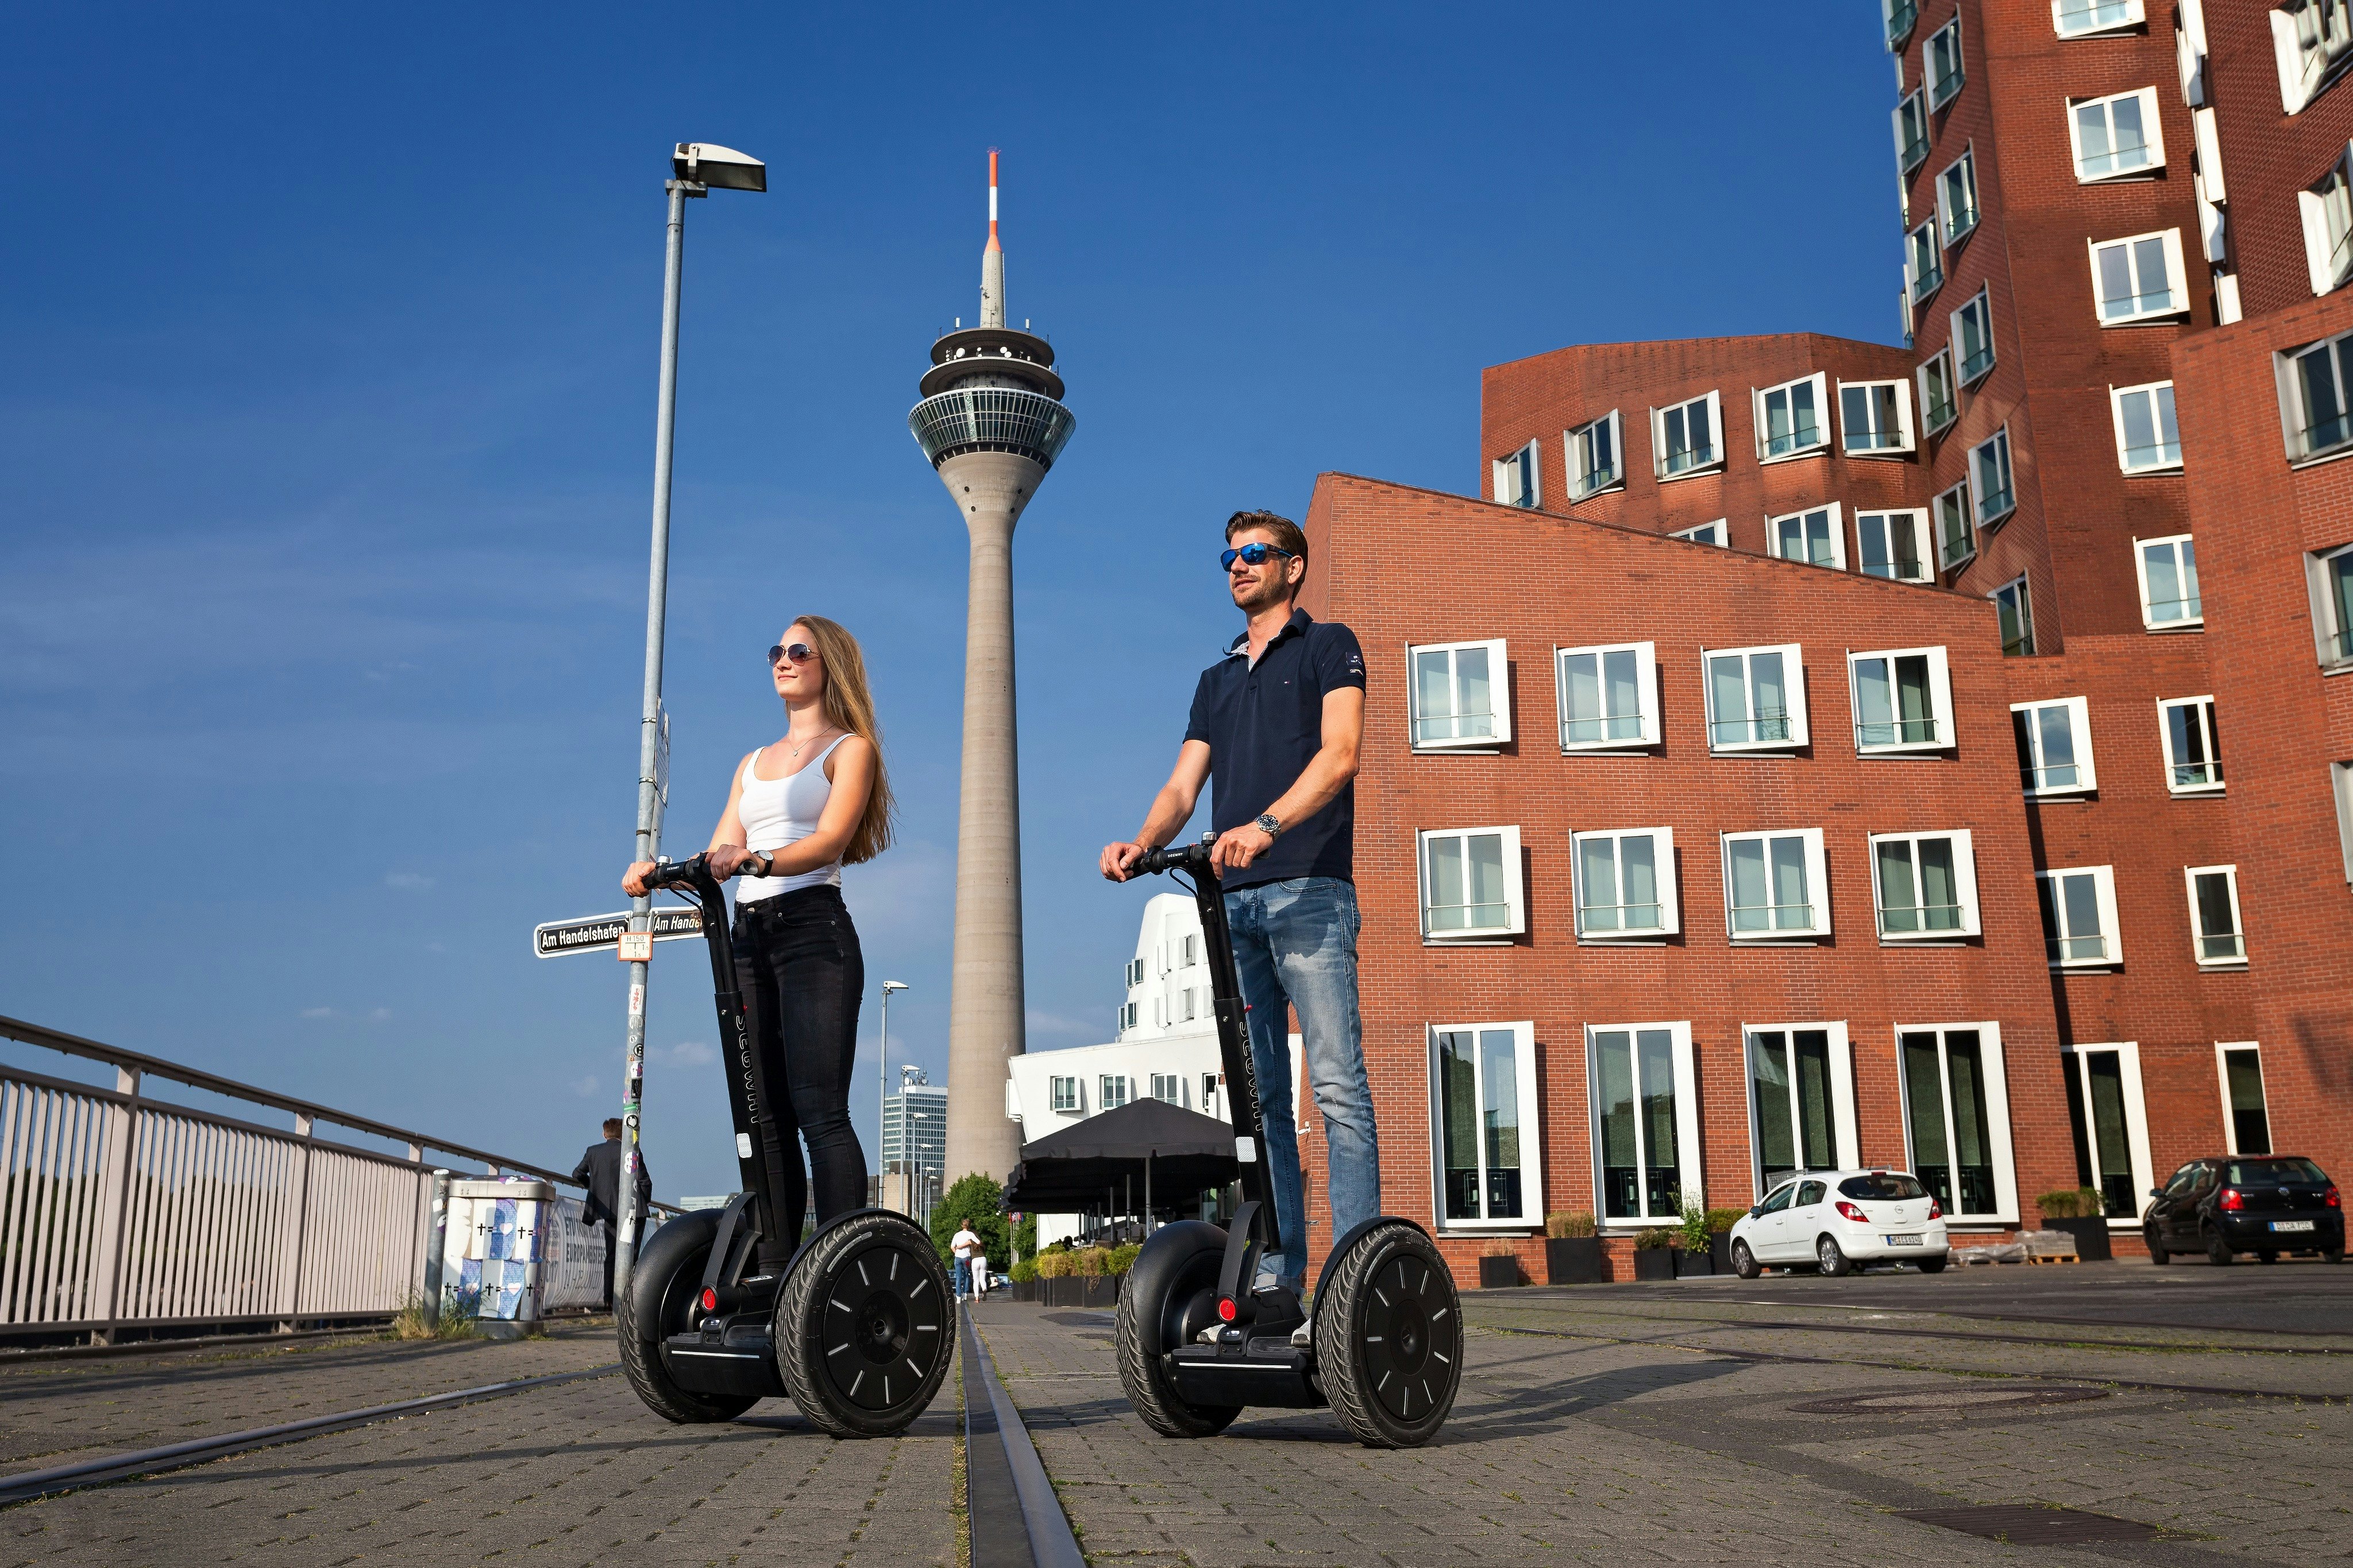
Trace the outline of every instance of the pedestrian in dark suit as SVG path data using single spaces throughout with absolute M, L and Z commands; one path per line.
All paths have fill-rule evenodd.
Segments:
M 616 1117 L 604 1122 L 605 1142 L 589 1146 L 570 1178 L 588 1188 L 586 1219 L 592 1224 L 603 1224 L 606 1240 L 603 1305 L 611 1310 L 617 1226 L 619 1220 L 619 1184 L 624 1152 L 621 1142 L 624 1122 Z M 641 1216 L 650 1199 L 651 1183 L 641 1150 L 635 1185 Z

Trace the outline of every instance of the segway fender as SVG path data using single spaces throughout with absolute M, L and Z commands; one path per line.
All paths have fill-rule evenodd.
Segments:
M 650 1324 L 659 1321 L 665 1291 L 678 1269 L 688 1257 L 709 1248 L 715 1239 L 720 1217 L 718 1210 L 696 1210 L 663 1224 L 645 1241 L 629 1276 L 629 1303 L 637 1321 Z
M 1216 1275 L 1201 1263 L 1205 1253 L 1213 1262 L 1222 1255 L 1228 1240 L 1225 1229 L 1203 1220 L 1176 1221 L 1154 1232 L 1144 1244 L 1121 1284 L 1122 1294 L 1132 1305 L 1139 1348 L 1153 1359 L 1182 1343 L 1183 1317 L 1190 1298 L 1216 1283 Z

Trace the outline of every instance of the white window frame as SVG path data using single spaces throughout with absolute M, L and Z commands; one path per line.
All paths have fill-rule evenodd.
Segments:
M 2019 1215 L 2006 1077 L 2006 1061 L 1999 1022 L 1898 1024 L 1894 1030 L 1899 1081 L 1898 1112 L 1904 1129 L 1906 1168 L 1916 1173 L 1921 1163 L 1913 1142 L 1908 1056 L 1902 1040 L 1906 1034 L 1935 1034 L 1941 1077 L 1937 1091 L 1945 1110 L 1945 1136 L 1948 1162 L 1952 1160 L 1957 1130 L 1951 1105 L 1949 1058 L 1951 1034 L 1974 1031 L 1979 1037 L 1981 1059 L 1989 1069 L 1985 1076 L 1988 1151 L 1994 1187 L 1995 1207 L 1991 1212 L 1962 1211 L 1958 1181 L 1952 1183 L 1952 1200 L 1946 1215 L 1947 1222 L 2015 1224 Z
M 1922 67 L 1929 96 L 1929 107 L 1932 113 L 1944 108 L 1954 100 L 1966 85 L 1966 60 L 1961 32 L 1961 19 L 1957 10 L 1950 21 L 1932 34 L 1923 44 Z M 1934 59 L 1940 42 L 1948 33 L 1951 37 L 1950 50 L 1952 68 L 1948 74 L 1938 76 L 1933 74 Z
M 1615 408 L 1605 416 L 1564 431 L 1565 489 L 1571 503 L 1625 488 L 1627 466 L 1620 414 Z M 1597 429 L 1606 431 L 1612 458 L 1612 468 L 1596 482 L 1587 483 L 1580 479 L 1580 440 Z
M 2137 1042 L 2107 1042 L 2062 1045 L 2065 1070 L 2073 1075 L 2084 1124 L 2084 1158 L 2093 1173 L 2093 1186 L 2099 1189 L 2105 1172 L 2101 1164 L 2091 1087 L 2089 1057 L 2094 1053 L 2111 1052 L 2117 1054 L 2130 1171 L 2113 1173 L 2128 1176 L 2136 1205 L 2131 1215 L 2105 1216 L 2112 1233 L 2137 1229 L 2148 1205 L 2150 1190 L 2158 1184 L 2150 1152 L 2146 1103 Z
M 2314 0 L 2313 5 L 2275 5 L 2269 12 L 2284 111 L 2292 116 L 2311 104 L 2353 57 L 2353 15 L 2349 15 L 2346 0 Z M 2311 28 L 2315 40 L 2309 48 L 2299 37 L 2300 14 L 2316 13 L 2319 25 Z
M 1978 292 L 1950 313 L 1948 347 L 1954 351 L 1953 363 L 1957 379 L 1955 387 L 1957 407 L 1958 392 L 1976 385 L 1998 366 L 1998 353 L 1991 327 L 1989 289 L 1981 286 Z M 1973 374 L 1969 373 L 1959 350 L 1965 342 L 1963 318 L 1973 313 L 1981 323 L 1985 347 L 1984 363 Z
M 2133 557 L 2145 630 L 2158 634 L 2203 629 L 2202 592 L 2195 602 L 2197 612 L 2166 620 L 2158 618 L 2151 595 L 2147 552 L 2161 546 L 2170 552 L 2178 582 L 2186 576 L 2194 583 L 2196 572 L 2194 536 L 2188 532 L 2157 538 L 2133 538 Z
M 1728 546 L 1728 519 L 1721 519 L 1676 531 L 1671 537 L 1698 543 L 1707 544 L 1721 548 Z M 1704 539 L 1699 536 L 1712 532 L 1713 537 Z
M 1938 234 L 1939 219 L 1933 215 L 1906 232 L 1905 258 L 1906 300 L 1915 307 L 1925 303 L 1945 282 L 1944 247 Z M 1922 265 L 1924 249 L 1927 258 L 1926 266 Z M 1925 236 L 1926 247 L 1920 243 Z
M 1725 928 L 1728 939 L 1736 945 L 1801 943 L 1809 946 L 1834 934 L 1822 829 L 1815 828 L 1788 828 L 1721 833 L 1719 867 L 1724 892 Z M 1812 923 L 1807 927 L 1777 926 L 1767 930 L 1743 931 L 1736 929 L 1732 862 L 1734 844 L 1755 839 L 1767 843 L 1766 864 L 1768 885 L 1771 873 L 1770 841 L 1794 838 L 1802 840 L 1802 865 L 1807 880 L 1808 909 Z M 1768 910 L 1784 907 L 1767 905 Z
M 2299 221 L 2306 252 L 2309 283 L 2316 297 L 2331 293 L 2353 277 L 2353 144 L 2349 144 L 2332 163 L 2325 174 L 2297 193 Z M 2329 209 L 2333 201 L 2338 206 L 2338 216 L 2346 224 L 2346 231 L 2333 239 L 2329 236 Z
M 1867 840 L 1873 895 L 1874 921 L 1882 945 L 1899 946 L 1958 941 L 1981 935 L 1980 911 L 1974 864 L 1972 830 L 1960 829 L 1869 835 Z M 1909 845 L 1916 893 L 1919 882 L 1919 842 L 1929 839 L 1948 839 L 1952 845 L 1958 925 L 1950 928 L 1890 931 L 1886 916 L 1889 909 L 1880 880 L 1880 846 L 1899 841 Z M 1915 904 L 1907 907 L 1918 910 L 1928 906 Z
M 1951 426 L 1958 417 L 1960 385 L 1957 376 L 1951 346 L 1949 342 L 1923 362 L 1915 374 L 1925 436 L 1932 437 Z M 1934 409 L 1928 395 L 1929 372 L 1938 362 L 1942 361 L 1942 374 L 1947 394 L 1944 406 L 1947 411 L 1946 418 L 1932 424 L 1927 423 Z
M 2175 796 L 2220 795 L 2227 790 L 2227 775 L 2219 759 L 2219 727 L 2212 693 L 2197 696 L 2157 700 L 2161 749 L 2168 791 Z M 2200 764 L 2183 763 L 2175 754 L 2170 710 L 2178 707 L 2191 707 L 2200 712 L 2200 738 L 2207 752 L 2207 760 Z M 2177 783 L 2178 770 L 2192 765 L 2204 767 L 2209 776 L 2206 780 Z
M 1841 451 L 1849 458 L 1899 458 L 1912 453 L 1916 447 L 1910 379 L 1897 378 L 1890 380 L 1842 381 L 1836 384 Z M 1845 394 L 1850 387 L 1871 394 L 1881 388 L 1892 388 L 1894 393 L 1896 425 L 1893 441 L 1857 447 L 1854 443 L 1857 431 L 1846 415 Z M 1884 433 L 1866 430 L 1862 434 L 1874 437 Z
M 2046 785 L 2021 768 L 2022 793 L 2036 797 L 2057 798 L 2095 794 L 2097 784 L 2086 697 L 2076 696 L 2011 704 L 2012 715 L 2023 715 L 2029 748 L 2027 766 L 2037 775 L 2050 770 L 2043 759 L 2043 741 L 2037 715 L 2045 709 L 2063 708 L 2067 711 L 2071 742 L 2076 751 L 2077 784 Z M 2019 720 L 2013 719 L 2013 737 L 2018 732 Z
M 2169 380 L 2127 386 L 2110 386 L 2110 407 L 2120 470 L 2128 475 L 2179 472 L 2183 468 L 2173 381 Z M 2154 448 L 2136 448 L 2128 445 L 2125 410 L 2125 400 L 2137 395 L 2147 398 L 2151 427 L 2159 441 Z M 2141 450 L 2155 450 L 2154 459 L 2135 462 L 2133 453 Z M 2168 425 L 2171 426 L 2171 442 L 2164 440 Z
M 1847 655 L 1851 709 L 1858 756 L 1936 752 L 1951 750 L 1956 745 L 1954 708 L 1947 649 L 1940 645 L 1892 649 L 1850 650 Z M 1901 658 L 1924 658 L 1926 661 L 1931 700 L 1935 710 L 1930 720 L 1931 737 L 1924 740 L 1898 739 L 1865 742 L 1860 713 L 1860 662 L 1868 659 L 1888 660 L 1892 692 L 1894 660 Z M 1899 726 L 1905 721 L 1894 720 Z
M 2316 642 L 2316 657 L 2322 668 L 2332 672 L 2353 668 L 2353 615 L 2348 615 L 2332 588 L 2331 577 L 2339 562 L 2347 577 L 2353 578 L 2353 542 L 2343 545 L 2308 552 L 2304 556 Z
M 1409 749 L 1416 753 L 1457 752 L 1491 752 L 1512 741 L 1511 699 L 1506 638 L 1408 645 L 1407 685 Z M 1472 649 L 1483 650 L 1487 656 L 1493 733 L 1487 735 L 1424 739 L 1421 732 L 1425 720 L 1420 709 L 1419 661 L 1424 655 L 1449 654 L 1449 685 L 1458 705 L 1461 694 L 1458 653 Z
M 1496 459 L 1492 464 L 1493 481 L 1493 500 L 1500 504 L 1532 510 L 1541 507 L 1541 441 L 1533 439 L 1513 452 Z
M 2027 576 L 2023 573 L 1988 593 L 1988 598 L 1996 604 L 1998 616 L 2004 595 L 2013 595 L 2018 610 L 2018 617 L 2022 634 L 2021 645 L 2013 650 L 2007 643 L 2002 645 L 2003 657 L 2032 657 L 2036 650 L 2031 588 Z
M 1184 1107 L 1184 1074 L 1150 1073 L 1151 1098 L 1165 1103 Z M 1163 1092 L 1165 1085 L 1167 1092 Z
M 1199 963 L 1199 935 L 1189 933 L 1182 937 L 1180 967 L 1191 967 Z
M 1725 444 L 1720 395 L 1715 388 L 1668 405 L 1652 407 L 1650 411 L 1654 477 L 1662 483 L 1722 469 L 1725 461 Z M 1678 412 L 1685 414 L 1687 429 L 1690 409 L 1704 404 L 1711 432 L 1710 458 L 1669 472 L 1665 425 L 1668 415 Z
M 1793 1023 L 1744 1023 L 1742 1026 L 1744 1093 L 1753 1189 L 1761 1198 L 1767 1192 L 1759 1131 L 1762 1112 L 1756 1089 L 1757 1036 L 1780 1034 L 1793 1049 L 1795 1035 L 1799 1031 L 1820 1030 L 1828 1036 L 1831 1098 L 1831 1122 L 1833 1164 L 1823 1169 L 1852 1169 L 1862 1164 L 1852 1042 L 1844 1020 L 1817 1020 Z M 1802 1158 L 1803 1138 L 1793 1082 L 1791 1099 L 1792 1149 Z M 1796 1174 L 1809 1169 L 1801 1165 Z
M 1890 53 L 1899 52 L 1916 23 L 1919 10 L 1914 0 L 1881 0 L 1884 37 Z M 1895 61 L 1901 86 L 1902 61 L 1900 58 Z
M 1665 826 L 1605 830 L 1591 829 L 1571 833 L 1571 850 L 1575 921 L 1578 942 L 1609 946 L 1656 942 L 1680 932 L 1680 913 L 1672 828 Z M 1586 921 L 1588 888 L 1586 881 L 1584 846 L 1589 840 L 1610 839 L 1612 875 L 1618 885 L 1608 890 L 1616 900 L 1623 898 L 1623 839 L 1647 837 L 1652 840 L 1653 868 L 1658 880 L 1660 925 L 1652 927 L 1588 930 Z M 1608 907 L 1624 909 L 1623 903 Z
M 2052 0 L 2054 32 L 2061 38 L 2086 37 L 2124 31 L 2146 22 L 2144 0 Z M 2120 12 L 2120 16 L 2101 16 L 2102 10 Z M 2071 14 L 2076 18 L 2074 26 L 2068 25 Z
M 2285 450 L 2292 466 L 2329 460 L 2353 452 L 2353 332 L 2345 332 L 2279 353 L 2274 356 Z M 2331 391 L 2340 408 L 2334 421 L 2345 433 L 2324 444 L 2315 446 L 2302 365 L 2306 358 L 2315 353 L 2325 354 Z
M 2200 971 L 2245 969 L 2249 963 L 2245 927 L 2240 900 L 2238 869 L 2236 864 L 2187 867 L 2184 871 L 2193 955 Z M 2209 935 L 2202 927 L 2198 893 L 2198 879 L 2201 876 L 2220 876 L 2225 879 L 2232 930 L 2226 934 L 2234 940 L 2234 952 L 2209 955 L 2207 949 Z
M 1871 570 L 1864 544 L 1867 526 L 1875 520 L 1886 549 L 1889 570 L 1884 580 L 1925 584 L 1936 581 L 1939 565 L 1926 509 L 1858 510 L 1855 516 L 1856 568 L 1862 575 L 1882 575 Z M 1897 570 L 1901 557 L 1896 549 L 1897 530 L 1907 531 L 1912 541 L 1917 573 L 1907 576 Z
M 2095 318 L 2102 327 L 2131 326 L 2153 321 L 2170 321 L 2189 312 L 2189 291 L 2179 227 L 2105 239 L 2086 239 Z M 2123 247 L 2136 290 L 2129 309 L 2111 313 L 2108 300 L 2102 295 L 2101 256 L 2104 251 Z M 2149 240 L 2160 241 L 2160 254 L 2168 271 L 2168 287 L 2161 302 L 2153 304 L 2139 272 L 2139 246 Z
M 2270 1117 L 2268 1074 L 2263 1065 L 2262 1047 L 2255 1040 L 2215 1042 L 2215 1054 L 2226 1153 L 2234 1158 L 2247 1152 L 2240 1148 L 2229 1071 L 2229 1058 L 2232 1053 L 2245 1052 L 2256 1056 L 2256 1068 L 2263 1097 L 2263 1111 L 2268 1135 Z M 2267 1144 L 2276 1142 L 2267 1136 Z
M 2150 179 L 2167 164 L 2156 88 L 2148 87 L 2123 92 L 2069 100 L 2065 106 L 2072 166 L 2080 185 Z M 2102 173 L 2087 173 L 2078 113 L 2084 109 L 2107 106 L 2127 99 L 2139 100 L 2147 160 L 2132 167 Z M 2115 116 L 2111 110 L 2105 115 L 2113 142 Z
M 1050 1108 L 1055 1113 L 1083 1114 L 1084 1107 L 1082 1080 L 1079 1075 L 1050 1075 Z
M 2192 151 L 2196 166 L 2195 183 L 2200 199 L 2206 205 L 2228 204 L 2229 195 L 2220 152 L 2218 110 L 2210 106 L 2195 108 L 2192 112 Z
M 1970 447 L 1968 456 L 1968 471 L 1976 509 L 1973 522 L 1980 533 L 2005 521 L 2017 510 L 2016 484 L 2010 447 L 2006 423 L 1984 440 Z M 1989 493 L 1982 479 L 1986 455 L 1991 454 L 1992 466 L 1997 468 L 2003 482 L 2001 490 Z
M 2106 970 L 2122 966 L 2121 941 L 2112 866 L 2052 868 L 2036 872 L 2039 919 L 2042 901 L 2046 899 L 2057 922 L 2058 936 L 2053 939 L 2051 926 L 2043 927 L 2047 967 L 2052 970 Z M 2094 879 L 2095 914 L 2101 925 L 2097 932 L 2081 932 L 2067 927 L 2066 908 L 2055 878 L 2089 875 Z M 2097 954 L 2069 954 L 2065 944 L 2094 935 L 2101 938 L 2103 948 Z M 2061 950 L 2055 956 L 2048 949 L 2055 940 Z
M 1701 649 L 1701 665 L 1704 717 L 1711 752 L 1785 752 L 1810 745 L 1802 645 L 1789 644 L 1725 649 Z M 1717 658 L 1741 657 L 1745 706 L 1753 706 L 1755 689 L 1751 669 L 1754 655 L 1780 653 L 1788 700 L 1787 717 L 1788 738 L 1737 740 L 1719 740 L 1713 702 L 1714 688 L 1710 661 Z M 1743 722 L 1757 722 L 1754 714 Z
M 1552 664 L 1556 695 L 1556 734 L 1563 753 L 1643 752 L 1658 746 L 1662 739 L 1657 677 L 1656 644 L 1649 641 L 1554 648 Z M 1634 654 L 1640 730 L 1638 736 L 1572 741 L 1567 731 L 1571 721 L 1567 703 L 1569 683 L 1565 666 L 1570 657 L 1593 655 L 1599 670 L 1605 668 L 1604 655 L 1630 650 Z
M 1918 87 L 1904 96 L 1892 112 L 1892 129 L 1900 176 L 1907 178 L 1927 160 L 1932 145 L 1933 137 L 1930 112 L 1926 106 L 1925 87 Z M 1916 139 L 1907 139 L 1905 120 L 1908 110 L 1915 116 L 1921 132 Z
M 1105 1111 L 1117 1109 L 1132 1101 L 1131 1085 L 1125 1074 L 1099 1074 L 1098 1099 L 1100 1110 Z
M 1934 185 L 1938 235 L 1942 247 L 1948 251 L 1968 237 L 1982 220 L 1983 211 L 1975 174 L 1973 143 L 1966 144 L 1961 153 L 1938 172 Z M 1960 212 L 1949 198 L 1949 182 L 1957 170 L 1967 189 L 1968 211 Z
M 1419 830 L 1416 835 L 1417 869 L 1422 939 L 1426 944 L 1442 946 L 1495 944 L 1525 933 L 1525 901 L 1521 866 L 1520 831 L 1516 826 L 1482 826 Z M 1506 919 L 1504 925 L 1433 931 L 1430 922 L 1430 847 L 1432 840 L 1451 837 L 1465 839 L 1482 835 L 1500 835 Z
M 1760 465 L 1768 465 L 1823 454 L 1831 449 L 1831 413 L 1828 401 L 1827 373 L 1817 373 L 1771 386 L 1751 389 L 1754 438 Z M 1788 395 L 1792 402 L 1799 387 L 1810 388 L 1816 416 L 1813 439 L 1778 454 L 1767 451 L 1766 399 L 1776 394 Z
M 1623 1032 L 1628 1037 L 1630 1066 L 1639 1074 L 1636 1038 L 1641 1031 L 1665 1030 L 1670 1033 L 1670 1057 L 1674 1083 L 1679 1197 L 1682 1205 L 1704 1204 L 1698 1075 L 1689 1021 L 1652 1021 L 1587 1025 L 1586 1053 L 1595 1216 L 1604 1232 L 1629 1232 L 1676 1225 L 1679 1214 L 1647 1214 L 1639 1217 L 1608 1215 L 1607 1195 L 1603 1187 L 1605 1166 L 1603 1131 L 1606 1114 L 1599 1055 L 1600 1035 Z M 1647 1183 L 1639 1173 L 1648 1170 L 1648 1137 L 1640 1110 L 1641 1086 L 1638 1076 L 1634 1085 L 1638 1149 L 1637 1207 L 1650 1210 Z
M 2348 884 L 2353 884 L 2353 761 L 2337 761 L 2329 763 L 2330 784 L 2336 805 L 2346 878 Z
M 1426 1030 L 1426 1069 L 1430 1089 L 1433 1218 L 1440 1234 L 1516 1233 L 1532 1234 L 1542 1231 L 1545 1218 L 1545 1194 L 1534 1026 L 1530 1020 L 1429 1025 Z M 1521 1215 L 1504 1218 L 1449 1218 L 1446 1212 L 1445 1103 L 1439 1073 L 1440 1036 L 1450 1033 L 1477 1034 L 1503 1030 L 1513 1031 L 1515 1105 L 1518 1111 L 1521 1149 Z M 1483 1134 L 1485 1064 L 1483 1051 L 1473 1049 L 1473 1094 Z M 1482 1207 L 1485 1208 L 1485 1149 L 1482 1136 L 1479 1147 Z
M 1123 1033 L 1127 1030 L 1136 1027 L 1139 1016 L 1139 1004 L 1135 1002 L 1127 1002 L 1120 1010 L 1119 1030 Z
M 1777 558 L 1842 572 L 1848 569 L 1844 540 L 1845 532 L 1841 503 L 1832 501 L 1767 519 L 1767 550 Z M 1810 555 L 1790 555 L 1783 552 L 1782 524 L 1797 522 L 1802 534 L 1809 521 L 1817 516 L 1824 517 L 1831 560 L 1826 563 L 1813 561 Z

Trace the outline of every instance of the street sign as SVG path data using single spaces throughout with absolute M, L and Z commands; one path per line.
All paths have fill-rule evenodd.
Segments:
M 543 923 L 535 928 L 533 937 L 534 954 L 541 958 L 617 949 L 632 916 L 629 910 L 616 913 Z M 702 936 L 702 930 L 698 909 L 665 906 L 652 910 L 652 937 L 657 942 Z

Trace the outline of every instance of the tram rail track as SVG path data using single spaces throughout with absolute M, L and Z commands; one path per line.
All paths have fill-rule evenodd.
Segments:
M 1772 1320 L 1721 1319 L 1611 1313 L 1646 1322 L 1670 1321 L 1705 1326 L 1705 1331 L 1749 1330 L 1953 1340 L 2008 1345 L 2040 1345 L 2069 1349 L 2094 1348 L 2173 1352 L 2323 1356 L 2353 1355 L 2353 1347 L 2263 1345 L 2238 1343 L 2156 1342 L 2051 1335 L 2006 1334 L 1959 1330 Z M 2179 1325 L 2130 1325 L 2108 1323 L 2105 1327 L 2161 1327 L 2178 1329 Z M 1525 1311 L 1537 1309 L 1491 1307 L 1488 1311 Z

